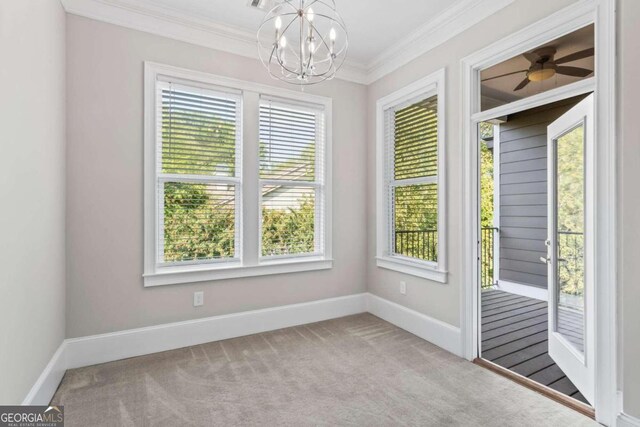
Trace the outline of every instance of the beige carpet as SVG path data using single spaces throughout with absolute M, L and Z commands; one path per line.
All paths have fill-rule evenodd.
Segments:
M 292 425 L 360 425 L 364 426 L 403 425 L 438 426 L 552 426 L 597 425 L 591 420 L 521 386 L 451 354 L 370 314 L 354 316 L 124 360 L 68 371 L 53 400 L 54 404 L 65 405 L 66 426 L 130 426 L 145 425 L 174 426 Z

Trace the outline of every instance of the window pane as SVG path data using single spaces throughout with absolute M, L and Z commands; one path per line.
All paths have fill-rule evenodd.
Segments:
M 437 95 L 396 111 L 394 119 L 395 124 L 394 159 L 394 175 L 396 180 L 433 176 L 437 175 L 437 156 L 438 132 Z
M 307 254 L 315 252 L 315 208 L 316 202 L 315 189 L 287 186 L 263 186 L 262 191 L 262 256 Z
M 164 218 L 163 223 L 164 249 L 163 258 L 165 262 L 210 260 L 235 257 L 235 185 L 221 184 L 201 184 L 177 182 L 165 182 L 164 187 Z
M 311 181 L 315 181 L 316 153 L 316 117 L 315 113 L 288 107 L 276 106 L 270 103 L 263 103 L 260 107 L 260 175 L 262 179 L 275 179 Z
M 210 92 L 200 91 L 196 88 L 188 91 L 171 87 L 162 90 L 162 174 L 178 174 L 235 176 L 236 124 L 236 100 L 213 96 Z
M 396 186 L 393 192 L 393 207 L 394 229 L 393 242 L 395 254 L 430 261 L 437 261 L 437 245 L 438 203 L 437 184 L 423 184 L 419 185 Z
M 585 232 L 585 179 L 584 148 L 584 125 L 580 125 L 559 138 L 555 142 L 557 175 L 556 202 L 557 227 L 556 234 L 557 255 L 556 272 L 557 283 L 556 308 L 557 312 L 556 331 L 561 334 L 580 352 L 584 352 L 585 271 Z
M 481 71 L 481 112 L 586 79 L 594 76 L 595 64 L 594 35 L 594 25 L 592 24 L 556 39 L 522 54 L 516 56 Z

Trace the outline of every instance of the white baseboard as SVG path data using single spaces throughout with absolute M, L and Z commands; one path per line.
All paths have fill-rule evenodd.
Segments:
M 347 296 L 244 312 L 141 328 L 66 340 L 67 346 L 67 369 L 76 368 L 195 345 L 315 322 L 366 312 L 366 293 Z
M 23 401 L 21 405 L 48 405 L 59 385 L 67 368 L 66 361 L 66 343 L 64 340 L 56 351 L 47 365 Z
M 620 413 L 617 418 L 616 422 L 616 426 L 619 427 L 640 427 L 640 419 L 629 415 L 624 413 Z
M 379 297 L 370 293 L 367 296 L 367 311 L 374 315 L 395 325 L 454 354 L 462 357 L 462 338 L 460 329 L 451 325 L 418 312 L 401 305 Z
M 460 329 L 369 293 L 354 295 L 224 315 L 84 337 L 65 339 L 22 403 L 45 405 L 49 403 L 67 369 L 76 368 L 216 341 L 362 313 L 367 311 L 385 320 L 457 355 L 461 355 L 461 334 Z
M 548 299 L 548 294 L 547 289 L 540 288 L 538 287 L 511 282 L 503 280 L 499 280 L 497 285 L 497 289 L 506 292 L 524 296 L 540 300 L 547 301 Z

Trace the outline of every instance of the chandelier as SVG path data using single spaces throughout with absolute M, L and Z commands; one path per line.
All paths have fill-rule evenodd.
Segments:
M 344 62 L 348 46 L 348 39 L 344 22 L 336 10 L 334 0 L 283 0 L 266 14 L 258 30 L 258 41 L 260 58 L 272 77 L 290 83 L 300 85 L 311 85 L 333 78 Z

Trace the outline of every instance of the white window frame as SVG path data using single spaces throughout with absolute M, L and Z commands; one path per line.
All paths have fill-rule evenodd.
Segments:
M 440 283 L 446 283 L 448 274 L 447 270 L 446 205 L 446 191 L 445 108 L 445 69 L 441 69 L 379 100 L 376 105 L 376 227 L 377 234 L 376 262 L 379 267 L 427 279 Z M 437 95 L 438 117 L 438 141 L 437 151 L 438 155 L 437 174 L 436 179 L 431 181 L 437 183 L 438 189 L 438 233 L 437 262 L 420 260 L 412 258 L 393 254 L 391 250 L 393 226 L 389 216 L 392 209 L 389 189 L 392 179 L 388 161 L 387 150 L 393 149 L 393 141 L 386 140 L 385 114 L 390 109 L 405 105 L 410 102 L 431 97 Z M 406 180 L 407 185 L 413 180 Z
M 155 113 L 160 110 L 160 102 L 157 98 L 161 86 L 168 89 L 174 86 L 178 89 L 188 90 L 194 88 L 213 97 L 232 99 L 236 102 L 236 107 L 235 172 L 234 176 L 173 174 L 168 174 L 155 170 L 156 195 L 155 206 L 157 206 L 155 217 L 155 231 L 157 238 L 155 249 L 156 269 L 170 271 L 172 267 L 180 266 L 214 264 L 232 266 L 238 266 L 242 257 L 242 153 L 243 149 L 242 126 L 242 97 L 240 91 L 227 89 L 221 87 L 207 86 L 200 84 L 183 84 L 170 82 L 162 76 L 157 76 L 156 83 Z M 234 184 L 234 253 L 233 257 L 196 260 L 167 262 L 160 259 L 161 250 L 164 245 L 164 212 L 161 207 L 164 196 L 164 190 L 163 185 L 168 182 L 175 182 L 209 184 Z M 155 120 L 155 132 L 154 136 L 155 150 L 162 144 L 161 124 L 156 115 Z M 162 152 L 153 151 L 156 162 L 156 169 L 161 160 Z
M 143 281 L 145 287 L 307 271 L 329 269 L 333 267 L 332 252 L 332 199 L 331 194 L 332 146 L 332 100 L 328 98 L 161 64 L 145 62 L 144 100 L 145 104 L 144 124 L 144 264 Z M 233 180 L 236 186 L 236 258 L 223 260 L 181 263 L 175 265 L 158 263 L 159 202 L 157 160 L 158 153 L 157 102 L 157 81 L 168 81 L 192 87 L 198 87 L 237 95 L 239 100 L 240 145 L 236 155 L 239 174 Z M 316 219 L 323 222 L 315 238 L 324 245 L 312 256 L 260 257 L 261 231 L 261 181 L 259 177 L 259 105 L 261 96 L 276 98 L 284 103 L 301 105 L 321 111 L 324 116 L 324 137 L 318 151 L 324 154 L 323 167 L 319 174 L 323 188 L 322 195 L 324 203 L 321 208 L 316 207 Z
M 278 179 L 260 179 L 259 183 L 260 191 L 260 217 L 259 232 L 260 236 L 259 245 L 259 256 L 260 262 L 265 264 L 295 259 L 310 259 L 323 258 L 326 252 L 325 235 L 326 224 L 325 217 L 325 205 L 327 188 L 326 183 L 326 177 L 327 173 L 325 152 L 326 148 L 326 132 L 322 128 L 326 122 L 326 114 L 323 108 L 317 105 L 292 101 L 281 97 L 262 95 L 259 103 L 268 102 L 286 108 L 292 108 L 309 113 L 313 113 L 316 118 L 315 178 L 313 181 L 295 180 L 290 181 Z M 314 189 L 315 194 L 314 233 L 314 252 L 295 255 L 280 255 L 262 256 L 262 187 L 270 185 L 281 185 L 291 187 Z

